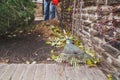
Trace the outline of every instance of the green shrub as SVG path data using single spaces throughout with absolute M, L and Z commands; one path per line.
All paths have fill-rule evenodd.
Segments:
M 31 24 L 34 19 L 34 11 L 35 13 L 34 9 L 34 5 L 35 6 L 33 2 L 31 1 L 33 0 L 1 0 L 0 3 L 0 34 L 4 34 L 12 32 L 16 32 L 17 31 L 27 29 L 25 28 L 30 27 Z

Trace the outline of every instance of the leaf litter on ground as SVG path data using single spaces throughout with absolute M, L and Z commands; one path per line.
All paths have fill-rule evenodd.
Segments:
M 48 31 L 47 32 L 48 36 L 49 35 L 48 39 L 45 43 L 58 48 L 64 48 L 64 47 L 66 44 L 66 38 L 65 38 L 63 33 L 60 27 L 59 26 L 49 25 L 49 27 L 47 26 Z M 80 64 L 78 63 L 80 63 L 83 61 L 78 59 L 80 58 L 73 57 L 75 56 L 71 57 L 67 58 L 67 57 L 62 55 L 58 55 L 58 54 L 61 54 L 62 52 L 57 54 L 57 55 L 56 55 L 52 49 L 51 52 L 51 59 L 57 62 L 65 62 L 70 63 L 68 64 L 75 66 Z M 70 40 L 71 40 L 73 44 L 83 50 L 87 53 L 93 57 L 95 57 L 95 53 L 90 51 L 91 50 L 86 50 L 86 52 L 84 47 L 81 43 L 81 40 L 77 38 L 77 37 L 73 35 L 69 32 L 67 32 L 67 36 L 68 35 Z M 97 60 L 93 61 L 89 59 L 86 60 L 85 64 L 92 66 L 94 66 L 99 62 L 98 59 L 94 58 Z M 42 26 L 45 28 L 46 28 L 46 26 Z

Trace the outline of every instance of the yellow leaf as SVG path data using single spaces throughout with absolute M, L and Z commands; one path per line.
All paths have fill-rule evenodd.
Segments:
M 87 52 L 86 53 L 90 54 L 90 49 L 89 49 L 85 51 Z
M 54 54 L 54 50 L 51 50 L 51 58 L 54 60 L 58 58 L 58 56 Z
M 30 64 L 30 62 L 28 61 L 26 61 L 26 64 Z
M 84 47 L 81 45 L 77 47 L 81 48 L 80 49 L 84 50 Z
M 51 53 L 54 53 L 54 50 L 51 50 Z
M 112 75 L 111 74 L 107 74 L 108 80 L 113 80 L 112 77 Z
M 95 53 L 90 51 L 90 49 L 89 49 L 85 51 L 87 52 L 85 53 L 87 53 L 93 57 L 95 56 Z
M 52 53 L 51 59 L 52 58 L 53 60 L 57 59 L 57 56 Z
M 92 66 L 96 66 L 89 58 L 86 62 L 87 65 Z
M 68 11 L 70 12 L 71 11 L 71 7 L 68 7 L 67 10 Z
M 49 41 L 47 41 L 46 44 L 51 44 L 51 42 Z

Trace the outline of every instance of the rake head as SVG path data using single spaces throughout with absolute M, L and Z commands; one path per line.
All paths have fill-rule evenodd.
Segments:
M 64 54 L 68 56 L 72 56 L 79 57 L 79 58 L 84 60 L 85 58 L 86 60 L 89 59 L 94 60 L 92 56 L 88 54 L 76 46 L 72 44 L 70 40 L 68 38 L 66 41 L 66 45 L 64 49 Z
M 81 54 L 81 55 L 85 53 L 77 47 L 78 46 L 73 45 L 69 39 L 66 40 L 66 45 L 64 49 L 64 53 L 67 54 L 71 55 L 74 54 L 74 55 Z

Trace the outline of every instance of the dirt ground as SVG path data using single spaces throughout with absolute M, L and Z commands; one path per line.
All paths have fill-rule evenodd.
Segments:
M 39 20 L 34 22 L 34 25 L 37 26 L 38 26 L 37 30 L 36 28 L 32 33 L 23 33 L 13 38 L 4 37 L 0 37 L 0 63 L 30 63 L 34 62 L 39 63 L 49 63 L 54 61 L 49 61 L 46 59 L 51 58 L 51 54 L 50 52 L 52 49 L 56 51 L 56 53 L 60 51 L 60 49 L 55 48 L 50 46 L 50 45 L 45 44 L 46 41 L 49 36 L 49 32 L 48 30 L 43 28 L 39 28 L 39 25 L 40 26 L 44 25 L 44 24 L 48 26 L 48 28 L 50 24 L 59 25 L 59 24 L 55 18 L 55 20 L 44 22 L 46 21 L 39 21 Z M 43 18 L 42 8 L 42 4 L 37 4 L 36 2 L 35 15 L 35 19 L 38 18 Z
M 49 35 L 46 35 L 50 33 L 47 30 L 47 29 L 38 28 L 31 33 L 23 33 L 20 35 L 13 38 L 4 37 L 0 37 L 0 63 L 30 63 L 34 62 L 39 63 L 43 63 L 52 62 L 47 60 L 47 59 L 51 57 L 51 53 L 50 52 L 52 49 L 56 51 L 56 52 L 60 50 L 50 46 L 50 45 L 45 44 L 47 37 L 49 37 Z M 34 23 L 37 25 L 41 25 L 42 22 L 36 22 L 38 23 Z M 47 23 L 45 22 L 43 21 L 43 23 Z M 49 28 L 49 23 L 48 26 Z M 51 24 L 53 24 L 52 22 Z

